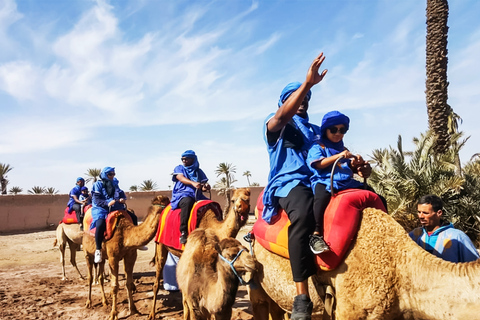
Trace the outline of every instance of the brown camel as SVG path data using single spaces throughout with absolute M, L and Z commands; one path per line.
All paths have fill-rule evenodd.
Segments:
M 184 315 L 184 320 L 206 320 L 210 319 L 221 320 L 231 320 L 233 306 L 240 281 L 245 273 L 252 273 L 255 269 L 255 261 L 247 249 L 237 240 L 233 238 L 226 238 L 220 241 L 212 229 L 196 229 L 190 235 L 184 251 L 177 266 L 177 276 L 179 288 L 182 292 Z
M 229 210 L 224 221 L 219 221 L 212 210 L 207 210 L 199 223 L 198 228 L 209 229 L 213 231 L 220 240 L 229 237 L 235 238 L 241 228 L 246 224 L 250 210 L 250 188 L 240 188 L 234 190 L 231 201 Z M 151 311 L 148 318 L 149 320 L 153 320 L 155 317 L 156 301 L 163 269 L 167 257 L 168 251 L 179 257 L 182 255 L 182 251 L 158 243 L 156 244 L 155 255 L 152 261 L 154 261 L 156 272 L 156 277 L 153 289 L 153 301 Z
M 332 292 L 327 295 L 326 305 L 335 297 L 334 317 L 338 319 L 479 319 L 478 311 L 480 304 L 480 261 L 456 264 L 444 261 L 427 252 L 411 240 L 403 228 L 392 218 L 380 210 L 368 208 L 363 211 L 363 217 L 357 237 L 342 264 L 333 271 L 325 272 L 320 271 L 309 280 L 309 288 L 314 306 L 314 314 L 322 313 L 324 305 L 322 301 L 326 291 L 333 288 Z M 283 319 L 284 310 L 291 312 L 292 301 L 296 293 L 292 279 L 289 261 L 266 250 L 255 242 L 254 251 L 259 266 L 256 279 L 262 288 L 249 291 L 255 320 L 268 319 L 269 309 L 273 320 Z
M 76 262 L 76 253 L 80 248 L 82 242 L 83 236 L 83 231 L 80 230 L 80 225 L 76 223 L 74 224 L 70 224 L 60 223 L 56 230 L 56 238 L 53 244 L 54 248 L 58 244 L 60 252 L 60 261 L 62 265 L 62 275 L 63 273 L 62 281 L 67 279 L 65 271 L 65 251 L 67 243 L 70 250 L 70 263 L 74 266 L 78 273 L 81 279 L 85 279 L 78 268 Z
M 152 200 L 152 206 L 149 208 L 148 213 L 143 222 L 138 226 L 134 226 L 132 222 L 121 215 L 117 223 L 116 228 L 111 239 L 104 241 L 102 248 L 102 257 L 107 257 L 111 271 L 112 293 L 112 309 L 109 320 L 118 319 L 116 304 L 117 304 L 117 295 L 119 287 L 118 279 L 119 263 L 123 258 L 124 267 L 126 276 L 126 286 L 128 294 L 129 310 L 130 315 L 138 312 L 133 301 L 133 292 L 134 288 L 133 279 L 133 269 L 136 261 L 138 248 L 146 245 L 155 235 L 159 221 L 159 216 L 162 211 L 169 202 L 168 197 L 159 195 Z M 89 309 L 92 305 L 91 299 L 92 281 L 92 270 L 94 263 L 94 254 L 96 249 L 95 240 L 93 236 L 85 232 L 83 238 L 83 248 L 86 259 L 88 274 L 89 291 L 86 306 Z M 97 265 L 101 289 L 103 306 L 107 306 L 107 301 L 104 290 L 104 282 L 103 275 L 105 260 Z

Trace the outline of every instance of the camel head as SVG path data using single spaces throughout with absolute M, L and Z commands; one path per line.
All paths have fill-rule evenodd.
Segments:
M 231 200 L 231 208 L 235 213 L 240 228 L 244 226 L 247 222 L 250 209 L 250 188 L 240 188 L 234 190 Z
M 151 204 L 153 205 L 157 205 L 165 207 L 170 203 L 170 199 L 166 196 L 162 195 L 157 195 L 156 197 L 152 199 Z
M 233 265 L 233 268 L 237 274 L 237 277 L 242 277 L 241 281 L 248 282 L 253 276 L 253 274 L 256 270 L 256 262 L 254 258 L 250 253 L 248 249 L 242 245 L 239 241 L 231 237 L 223 239 L 218 243 L 217 248 L 218 253 L 223 257 L 224 263 L 229 263 L 231 268 Z

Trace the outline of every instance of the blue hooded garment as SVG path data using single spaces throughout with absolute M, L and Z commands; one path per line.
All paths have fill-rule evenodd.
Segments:
M 118 200 L 121 198 L 126 198 L 124 191 L 119 188 L 119 181 L 114 177 L 112 181 L 108 179 L 107 174 L 111 172 L 115 172 L 115 168 L 111 167 L 105 167 L 101 172 L 100 177 L 101 179 L 93 184 L 92 191 L 92 221 L 90 229 L 93 229 L 96 225 L 96 221 L 99 219 L 106 219 L 108 213 L 112 211 L 125 209 L 125 205 L 117 202 L 109 209 L 108 204 L 111 200 Z M 107 190 L 109 185 L 111 185 L 110 195 Z
M 265 188 L 263 198 L 264 209 L 261 217 L 270 224 L 271 218 L 277 214 L 278 204 L 278 198 L 287 196 L 290 191 L 295 187 L 300 184 L 310 187 L 310 183 L 309 178 L 311 173 L 306 164 L 306 156 L 310 145 L 316 133 L 316 126 L 311 125 L 307 119 L 295 115 L 292 119 L 292 125 L 302 134 L 304 141 L 303 147 L 299 150 L 292 148 L 286 148 L 284 145 L 284 129 L 281 130 L 278 140 L 272 145 L 269 144 L 267 134 L 267 124 L 274 115 L 273 113 L 268 116 L 264 122 L 264 138 L 269 155 L 270 163 L 270 171 L 267 185 Z M 283 90 L 280 96 L 279 105 L 280 107 L 286 99 L 302 85 L 298 81 L 287 85 Z M 306 95 L 310 99 L 311 91 Z
M 345 150 L 343 139 L 335 144 L 327 138 L 326 130 L 330 127 L 343 124 L 348 131 L 350 119 L 345 115 L 337 111 L 328 112 L 323 118 L 320 130 L 321 134 L 318 143 L 314 143 L 308 152 L 307 161 L 309 168 L 313 174 L 311 177 L 312 188 L 315 193 L 316 184 L 321 183 L 325 185 L 328 192 L 331 192 L 331 175 L 332 165 L 322 169 L 315 169 L 312 165 L 313 163 L 332 156 L 342 152 Z M 333 183 L 333 188 L 337 191 L 353 188 L 359 188 L 363 184 L 353 178 L 353 173 L 348 164 L 352 159 L 342 159 L 337 163 L 337 167 L 334 172 Z
M 186 185 L 177 179 L 177 174 L 181 174 L 188 179 L 195 182 L 206 183 L 208 179 L 203 171 L 199 167 L 199 163 L 196 155 L 192 150 L 188 150 L 182 154 L 182 157 L 188 157 L 194 159 L 194 163 L 187 167 L 180 165 L 176 166 L 172 176 L 172 180 L 175 184 L 172 191 L 172 195 L 171 206 L 172 210 L 178 208 L 178 204 L 183 197 L 190 197 L 196 200 L 205 200 L 209 198 L 205 197 L 200 189 L 197 189 L 190 185 Z

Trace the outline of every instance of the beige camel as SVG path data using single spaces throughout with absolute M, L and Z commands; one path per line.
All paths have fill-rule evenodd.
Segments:
M 80 248 L 82 242 L 83 236 L 83 231 L 80 230 L 80 225 L 76 223 L 70 224 L 60 223 L 56 230 L 56 238 L 53 244 L 54 248 L 58 244 L 60 252 L 60 261 L 62 265 L 62 281 L 67 279 L 65 271 L 65 251 L 67 243 L 70 250 L 70 263 L 74 266 L 78 273 L 81 279 L 85 279 L 84 278 L 77 266 L 76 261 L 76 253 Z
M 111 271 L 112 293 L 112 309 L 109 320 L 118 319 L 116 304 L 117 304 L 117 295 L 119 287 L 118 279 L 119 263 L 123 258 L 124 267 L 126 276 L 126 286 L 128 295 L 129 309 L 129 314 L 131 315 L 138 312 L 133 301 L 133 292 L 134 288 L 133 279 L 133 269 L 136 261 L 138 248 L 146 245 L 155 235 L 159 221 L 159 216 L 162 211 L 169 202 L 167 197 L 159 195 L 152 202 L 152 206 L 149 208 L 148 213 L 143 222 L 138 226 L 134 226 L 132 222 L 123 216 L 119 216 L 116 228 L 111 239 L 104 241 L 102 248 L 102 257 L 107 257 Z M 94 253 L 96 249 L 95 240 L 93 236 L 88 233 L 84 233 L 83 240 L 83 248 L 87 263 L 89 291 L 86 306 L 89 309 L 92 305 L 91 299 L 92 281 L 92 268 L 94 264 Z M 101 289 L 102 299 L 102 303 L 105 307 L 107 303 L 103 285 L 104 283 L 103 275 L 105 260 L 97 265 Z
M 368 208 L 363 211 L 363 218 L 357 238 L 343 263 L 335 271 L 323 272 L 319 271 L 316 276 L 310 278 L 309 287 L 314 305 L 314 312 L 318 314 L 323 311 L 323 304 L 320 296 L 324 296 L 326 286 L 333 286 L 332 296 L 336 296 L 335 319 L 479 319 L 480 299 L 480 261 L 456 264 L 447 262 L 428 253 L 410 239 L 402 227 L 389 216 L 380 210 Z M 256 280 L 261 284 L 262 288 L 250 291 L 255 320 L 268 319 L 269 306 L 273 320 L 282 319 L 282 309 L 291 312 L 292 302 L 296 292 L 292 279 L 289 261 L 262 248 L 259 244 L 255 243 L 254 250 L 259 266 Z
M 199 223 L 198 228 L 209 229 L 213 231 L 220 240 L 229 237 L 235 238 L 240 228 L 246 224 L 250 210 L 250 188 L 240 188 L 234 190 L 231 201 L 229 210 L 224 221 L 219 221 L 212 210 L 207 210 Z M 163 269 L 167 257 L 168 251 L 179 257 L 182 255 L 182 251 L 164 245 L 160 243 L 156 245 L 154 261 L 156 272 L 156 277 L 153 289 L 153 301 L 151 311 L 148 318 L 149 320 L 153 320 L 155 317 L 156 301 Z
M 187 244 L 177 266 L 177 280 L 179 287 L 182 292 L 184 315 L 184 320 L 206 320 L 210 319 L 221 320 L 231 320 L 233 306 L 240 281 L 239 276 L 244 282 L 243 276 L 247 273 L 252 273 L 255 269 L 255 260 L 246 248 L 237 240 L 233 238 L 226 238 L 220 241 L 212 229 L 196 229 L 189 235 Z

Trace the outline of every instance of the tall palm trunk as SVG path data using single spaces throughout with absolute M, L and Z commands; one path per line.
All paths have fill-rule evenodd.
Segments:
M 448 9 L 448 0 L 427 0 L 426 16 L 427 20 L 426 49 L 426 71 L 427 75 L 426 84 L 426 99 L 429 122 L 429 126 L 433 131 L 437 140 L 436 152 L 441 153 L 445 152 L 449 145 L 448 118 L 452 111 L 450 106 L 447 103 L 448 96 L 447 65 L 448 60 L 447 55 L 447 42 L 448 28 L 447 24 L 449 7 Z

